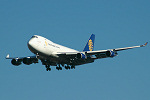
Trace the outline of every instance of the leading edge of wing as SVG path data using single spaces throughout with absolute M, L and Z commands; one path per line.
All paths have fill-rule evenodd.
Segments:
M 83 53 L 89 55 L 94 55 L 100 53 L 104 53 L 109 50 L 118 51 L 126 50 L 135 48 L 144 47 L 149 43 L 147 41 L 144 45 L 134 46 L 130 47 L 118 48 L 114 49 L 100 50 L 92 51 L 78 52 L 58 52 L 55 54 L 60 55 L 75 55 L 79 53 Z
M 144 47 L 149 43 L 147 42 L 143 45 L 136 46 L 128 47 L 121 48 L 111 49 L 104 50 L 90 51 L 85 52 L 90 55 L 91 54 L 92 55 L 100 53 L 103 53 L 109 50 L 118 51 L 126 50 L 135 48 Z
M 144 47 L 149 43 L 147 42 L 143 45 L 135 46 L 122 48 L 116 48 L 115 51 L 119 51 L 131 49 L 135 48 Z
M 10 57 L 10 55 L 8 53 L 7 56 L 4 58 L 9 59 L 17 59 L 30 58 L 37 58 L 37 56 L 33 56 L 21 57 Z

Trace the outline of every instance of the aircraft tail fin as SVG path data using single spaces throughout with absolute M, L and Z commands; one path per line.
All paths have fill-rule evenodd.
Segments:
M 84 49 L 82 50 L 85 51 L 93 51 L 94 47 L 95 36 L 96 35 L 92 34 L 89 39 Z

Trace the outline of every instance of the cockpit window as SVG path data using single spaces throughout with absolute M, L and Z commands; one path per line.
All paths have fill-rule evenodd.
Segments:
M 36 36 L 32 36 L 32 38 L 39 38 Z

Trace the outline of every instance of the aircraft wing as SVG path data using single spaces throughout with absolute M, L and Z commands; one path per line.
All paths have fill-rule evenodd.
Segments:
M 143 45 L 135 46 L 129 47 L 119 48 L 113 49 L 109 49 L 109 50 L 118 51 L 126 50 L 136 48 L 143 47 L 147 45 L 149 43 L 147 42 Z M 88 54 L 93 54 L 102 53 L 108 51 L 108 50 L 99 50 L 97 51 L 87 51 Z
M 119 51 L 126 50 L 135 48 L 144 47 L 149 43 L 147 42 L 143 45 L 129 47 L 119 48 L 114 49 L 104 50 L 90 51 L 76 52 L 57 52 L 57 55 L 61 57 L 67 57 L 65 58 L 75 59 L 73 58 L 77 59 L 81 59 L 79 58 L 83 59 L 87 59 L 88 58 L 93 59 L 97 59 L 111 57 L 117 56 L 118 53 L 116 52 Z
M 9 53 L 8 55 L 7 53 L 6 59 L 18 59 L 31 58 L 37 58 L 39 56 L 33 56 L 21 57 L 10 57 Z
M 130 47 L 120 48 L 115 49 L 115 51 L 118 51 L 131 49 L 135 48 L 144 47 L 149 43 L 147 41 L 144 45 L 134 46 Z
M 38 55 L 34 56 L 22 57 L 10 57 L 9 54 L 6 56 L 6 59 L 12 59 L 11 63 L 16 66 L 20 65 L 21 63 L 22 62 L 27 65 L 29 65 L 33 63 L 38 63 Z

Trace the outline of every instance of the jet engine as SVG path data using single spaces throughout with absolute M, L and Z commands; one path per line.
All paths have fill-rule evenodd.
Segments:
M 108 57 L 112 57 L 117 56 L 117 52 L 114 50 L 110 50 L 106 51 L 106 56 Z
M 13 65 L 18 66 L 21 64 L 21 60 L 19 59 L 12 59 L 11 62 Z
M 33 63 L 38 63 L 38 59 L 36 58 L 32 58 L 28 57 L 30 58 L 23 58 L 23 63 L 27 65 L 29 65 Z
M 32 59 L 30 58 L 23 58 L 23 63 L 27 65 L 33 64 L 32 63 Z
M 82 53 L 78 53 L 77 56 L 78 59 L 82 58 L 80 59 L 86 59 L 88 57 L 86 55 Z

